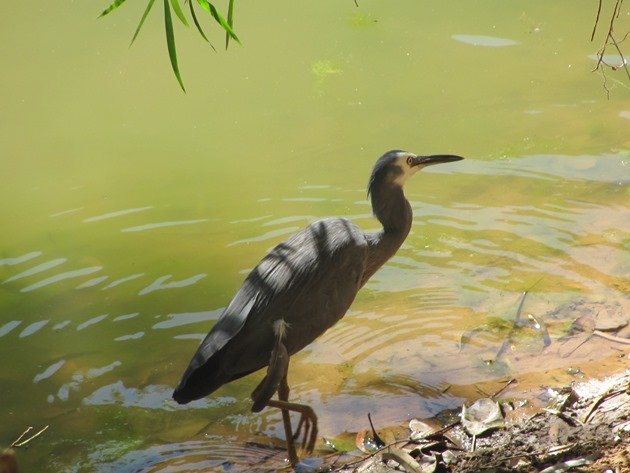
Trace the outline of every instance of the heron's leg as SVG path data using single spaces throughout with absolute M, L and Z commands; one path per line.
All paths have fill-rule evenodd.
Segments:
M 278 336 L 271 353 L 267 374 L 252 393 L 251 397 L 254 402 L 252 409 L 253 412 L 258 412 L 266 406 L 279 407 L 282 414 L 287 446 L 287 451 L 290 464 L 293 465 L 297 464 L 299 460 L 295 448 L 290 416 L 289 410 L 278 406 L 273 406 L 271 398 L 274 393 L 278 392 L 279 397 L 283 396 L 288 397 L 288 385 L 286 379 L 288 368 L 289 356 L 280 336 Z M 283 394 L 279 394 L 281 390 Z
M 288 409 L 280 407 L 284 425 L 288 456 L 290 464 L 293 466 L 297 464 L 299 460 L 297 455 L 294 441 L 295 439 L 292 433 L 292 428 L 290 414 Z M 287 382 L 287 376 L 288 366 L 278 389 L 278 395 L 279 399 L 283 398 L 287 399 L 289 390 Z M 276 401 L 269 400 L 267 405 L 271 407 L 277 407 L 269 403 L 274 403 Z
M 278 338 L 276 341 L 272 350 L 266 376 L 262 380 L 252 393 L 251 397 L 254 402 L 252 408 L 252 412 L 259 412 L 267 405 L 271 398 L 278 390 L 288 370 L 289 356 L 285 346 Z
M 302 447 L 309 453 L 313 452 L 318 433 L 317 418 L 316 414 L 310 406 L 296 403 L 288 402 L 289 388 L 286 376 L 285 374 L 278 389 L 279 401 L 270 400 L 267 405 L 271 407 L 275 407 L 281 409 L 284 417 L 285 410 L 300 413 L 300 419 L 295 437 L 299 437 L 302 426 L 305 430 L 303 436 Z

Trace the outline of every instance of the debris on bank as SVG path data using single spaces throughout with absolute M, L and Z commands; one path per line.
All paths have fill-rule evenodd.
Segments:
M 557 390 L 546 388 L 547 405 L 535 412 L 527 411 L 527 402 L 495 401 L 493 397 L 480 399 L 470 406 L 465 406 L 457 414 L 451 413 L 452 422 L 444 426 L 438 426 L 412 419 L 407 430 L 385 444 L 375 431 L 370 439 L 362 438 L 360 451 L 368 452 L 368 445 L 373 450 L 359 458 L 344 454 L 330 455 L 322 471 L 346 473 L 378 473 L 393 472 L 422 473 L 445 472 L 469 473 L 482 471 L 491 472 L 506 472 L 510 471 L 552 473 L 569 471 L 630 472 L 630 369 L 622 373 L 600 380 L 593 380 Z

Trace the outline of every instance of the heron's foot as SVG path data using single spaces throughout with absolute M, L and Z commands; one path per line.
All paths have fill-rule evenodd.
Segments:
M 318 424 L 317 417 L 314 411 L 310 406 L 304 405 L 298 405 L 301 407 L 300 414 L 300 419 L 295 433 L 292 440 L 298 440 L 303 429 L 304 429 L 301 446 L 309 455 L 313 452 L 318 432 Z

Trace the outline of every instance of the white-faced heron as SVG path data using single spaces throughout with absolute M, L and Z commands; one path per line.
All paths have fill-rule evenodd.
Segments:
M 399 248 L 409 233 L 412 222 L 412 209 L 403 192 L 403 186 L 407 179 L 425 166 L 462 160 L 460 156 L 448 155 L 422 156 L 394 149 L 377 160 L 370 177 L 368 189 L 374 214 L 384 228 L 378 233 L 366 233 L 350 221 L 342 218 L 330 218 L 315 222 L 271 250 L 251 272 L 194 355 L 173 395 L 177 403 L 184 404 L 212 393 L 223 385 L 268 366 L 266 375 L 251 395 L 253 402 L 252 411 L 257 412 L 268 406 L 279 408 L 282 412 L 290 464 L 298 462 L 294 441 L 304 427 L 302 446 L 311 453 L 317 437 L 317 418 L 310 406 L 289 402 L 287 375 L 290 356 L 304 348 L 344 316 L 359 290 L 369 279 Z M 288 411 L 300 412 L 300 420 L 294 437 Z M 270 399 L 277 392 L 278 400 Z

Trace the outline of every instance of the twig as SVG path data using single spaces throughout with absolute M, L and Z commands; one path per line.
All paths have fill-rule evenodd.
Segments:
M 372 422 L 371 415 L 372 414 L 368 413 L 368 417 L 369 423 L 371 427 L 374 441 L 376 442 L 379 447 L 383 446 L 386 444 L 385 443 L 380 437 L 377 433 Z
M 490 397 L 487 393 L 476 384 L 474 384 L 474 386 L 478 393 L 485 397 Z
M 628 69 L 627 63 L 623 54 L 619 47 L 617 42 L 612 35 L 613 34 L 609 34 L 610 39 L 615 47 L 621 58 L 621 63 L 627 75 L 629 80 L 630 80 L 630 72 Z
M 30 426 L 20 435 L 20 437 L 11 444 L 11 448 L 14 447 L 20 447 L 25 445 L 40 435 L 45 431 L 48 429 L 49 425 L 46 425 L 46 426 L 36 433 L 27 439 L 23 441 L 19 441 L 29 432 L 34 428 Z
M 29 426 L 11 445 L 11 447 L 15 446 L 24 436 L 30 432 L 33 428 L 32 426 Z
M 593 41 L 597 26 L 599 21 L 602 5 L 602 0 L 599 0 L 598 5 L 598 7 L 596 17 L 591 36 L 591 42 Z
M 489 397 L 492 399 L 494 399 L 496 397 L 506 389 L 513 383 L 517 381 L 516 380 L 515 378 L 512 378 L 502 387 L 491 396 Z
M 610 90 L 607 85 L 605 72 L 603 66 L 607 66 L 616 71 L 617 66 L 606 63 L 604 57 L 607 47 L 612 44 L 621 58 L 621 65 L 618 67 L 623 67 L 629 80 L 630 80 L 630 72 L 625 58 L 619 46 L 619 43 L 628 36 L 628 32 L 621 41 L 617 41 L 614 37 L 613 33 L 615 21 L 619 18 L 623 1 L 624 0 L 616 0 L 610 20 L 608 30 L 605 36 L 604 43 L 597 53 L 597 63 L 593 71 L 600 70 L 602 71 L 603 87 L 606 92 L 607 98 L 610 99 Z M 600 18 L 603 0 L 599 0 L 597 13 L 591 36 L 591 41 L 593 41 Z
M 598 397 L 591 405 L 589 409 L 585 414 L 582 421 L 584 424 L 588 423 L 595 410 L 605 401 L 612 398 L 625 393 L 627 389 L 623 389 L 615 391 L 606 393 Z
M 497 352 L 494 360 L 495 362 L 499 361 L 509 346 L 510 343 L 517 328 L 520 324 L 520 320 L 522 311 L 524 304 L 525 299 L 528 293 L 527 291 L 524 291 L 521 298 L 516 314 L 512 327 L 508 333 L 508 335 Z
M 405 439 L 401 440 L 397 440 L 380 448 L 374 452 L 364 457 L 353 462 L 345 463 L 338 467 L 331 471 L 339 471 L 346 468 L 350 466 L 356 465 L 361 463 L 372 458 L 381 453 L 390 447 L 395 445 L 408 443 L 410 439 Z
M 605 339 L 619 343 L 630 345 L 630 339 L 628 339 L 609 334 L 599 330 L 594 330 L 592 335 L 596 335 Z

